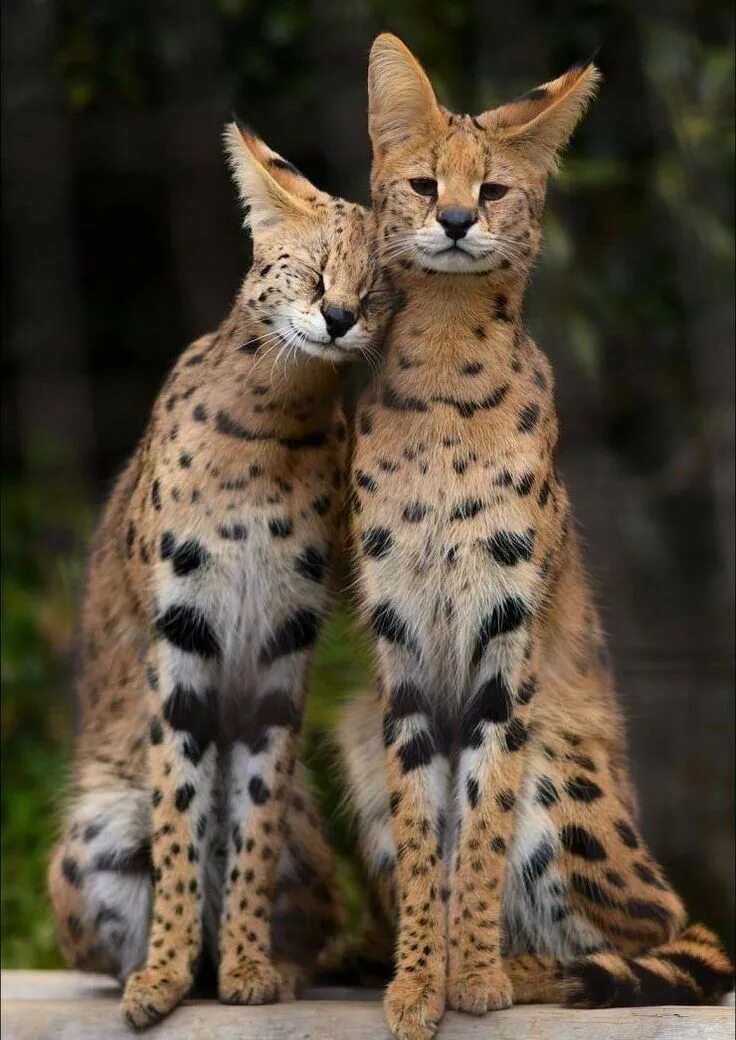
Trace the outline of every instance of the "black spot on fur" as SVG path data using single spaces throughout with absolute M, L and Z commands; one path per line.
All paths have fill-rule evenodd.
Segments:
M 175 806 L 179 812 L 183 812 L 187 810 L 193 799 L 196 792 L 194 786 L 190 782 L 178 787 L 175 793 Z
M 246 540 L 248 533 L 247 527 L 242 524 L 232 524 L 230 525 L 222 525 L 217 528 L 217 532 L 220 537 L 225 540 L 240 541 Z
M 324 430 L 316 430 L 295 438 L 284 438 L 273 432 L 256 432 L 245 427 L 226 412 L 221 410 L 216 415 L 216 431 L 222 435 L 250 442 L 274 442 L 289 450 L 298 450 L 310 448 L 320 448 L 325 446 L 327 439 Z
M 639 844 L 637 837 L 632 827 L 626 821 L 620 820 L 614 823 L 615 830 L 624 844 L 629 848 L 634 849 L 638 848 Z
M 416 501 L 406 505 L 402 513 L 402 519 L 408 523 L 414 523 L 421 522 L 429 511 L 429 506 L 423 502 Z
M 205 565 L 210 561 L 210 555 L 201 543 L 196 539 L 189 539 L 176 547 L 172 557 L 172 565 L 174 572 L 177 576 L 184 576 Z
M 533 552 L 535 537 L 535 531 L 529 527 L 525 532 L 500 531 L 484 542 L 485 549 L 495 561 L 505 566 L 514 566 L 521 562 L 525 562 L 531 559 Z
M 91 862 L 91 870 L 103 872 L 109 871 L 127 875 L 149 874 L 152 869 L 151 847 L 147 841 L 140 845 L 127 848 L 123 847 L 105 851 L 96 856 Z
M 156 620 L 156 629 L 160 635 L 181 650 L 207 658 L 219 656 L 220 646 L 214 631 L 204 614 L 195 607 L 185 604 L 173 604 Z
M 300 609 L 277 628 L 270 640 L 262 648 L 258 659 L 262 665 L 271 664 L 280 657 L 299 651 L 313 645 L 316 640 L 320 625 L 319 617 L 314 611 L 307 609 Z
M 155 717 L 151 722 L 149 732 L 149 737 L 151 745 L 160 745 L 163 741 L 163 728 L 159 718 Z
M 169 531 L 166 531 L 162 533 L 160 541 L 160 556 L 162 560 L 167 560 L 173 555 L 176 545 L 176 541 L 173 532 Z
M 467 790 L 468 801 L 472 808 L 476 808 L 478 804 L 480 792 L 478 783 L 476 779 L 472 777 L 468 777 L 466 786 Z
M 407 625 L 389 601 L 382 601 L 373 609 L 371 617 L 372 628 L 376 638 L 383 638 L 391 643 L 404 646 L 416 652 L 416 644 Z
M 473 376 L 479 374 L 484 368 L 483 362 L 478 361 L 471 361 L 462 365 L 461 372 L 464 375 Z
M 483 656 L 491 639 L 516 630 L 526 621 L 529 615 L 529 610 L 524 601 L 517 597 L 507 597 L 502 603 L 495 607 L 492 612 L 483 619 L 477 638 L 472 660 L 476 666 Z
M 373 419 L 371 414 L 367 409 L 361 412 L 359 419 L 359 427 L 360 433 L 367 436 L 371 434 L 373 430 Z
M 375 493 L 379 487 L 373 477 L 361 470 L 356 470 L 355 479 L 357 485 L 361 488 L 371 493 Z
M 515 752 L 521 749 L 527 743 L 529 734 L 526 726 L 519 718 L 513 718 L 508 724 L 505 736 L 505 747 L 508 752 Z
M 201 404 L 197 404 L 193 410 L 192 414 L 195 421 L 201 422 L 205 422 L 207 419 L 207 412 L 205 406 Z
M 594 801 L 601 797 L 603 793 L 600 787 L 593 781 L 587 777 L 583 776 L 576 776 L 566 781 L 565 788 L 568 795 L 574 800 L 587 803 Z
M 163 712 L 164 719 L 175 730 L 186 734 L 184 753 L 194 764 L 198 764 L 210 743 L 214 739 L 216 726 L 215 713 L 215 702 L 216 694 L 214 690 L 207 690 L 201 695 L 193 688 L 177 684 L 164 703 Z
M 525 497 L 530 493 L 535 481 L 535 477 L 533 473 L 528 472 L 523 475 L 515 486 L 515 490 L 520 497 Z
M 560 839 L 564 848 L 571 854 L 589 861 L 598 861 L 607 859 L 606 850 L 599 840 L 588 830 L 578 825 L 569 824 L 562 827 L 560 831 Z
M 559 795 L 556 787 L 551 778 L 544 776 L 537 781 L 536 796 L 536 801 L 546 809 L 556 804 L 559 800 Z
M 322 582 L 328 564 L 328 560 L 325 554 L 320 548 L 313 546 L 307 546 L 296 558 L 295 565 L 297 572 L 303 576 L 315 582 L 320 583 Z
M 251 799 L 255 804 L 260 805 L 264 804 L 270 797 L 270 790 L 260 777 L 254 775 L 249 782 L 248 788 Z
M 285 728 L 297 734 L 301 726 L 301 712 L 294 698 L 292 691 L 288 689 L 275 689 L 267 691 L 250 709 L 246 703 L 238 702 L 244 709 L 226 715 L 227 736 L 229 740 L 241 740 L 256 754 L 262 752 L 266 746 L 268 730 L 272 728 Z
M 629 899 L 624 904 L 625 913 L 631 918 L 639 920 L 651 920 L 664 925 L 669 925 L 672 919 L 672 915 L 667 909 L 652 901 L 636 899 Z
M 389 553 L 393 545 L 393 538 L 390 531 L 384 527 L 373 527 L 364 532 L 362 538 L 363 548 L 366 555 L 375 558 L 385 558 Z
M 383 406 L 389 409 L 397 411 L 407 411 L 420 412 L 424 413 L 429 411 L 429 406 L 427 402 L 421 399 L 413 397 L 400 395 L 391 384 L 386 384 L 383 391 L 382 400 Z
M 462 717 L 461 732 L 461 747 L 480 747 L 482 742 L 482 722 L 501 723 L 508 721 L 512 710 L 512 694 L 503 676 L 498 674 L 484 683 L 473 697 Z
M 583 896 L 591 902 L 601 907 L 616 908 L 619 904 L 613 895 L 603 886 L 595 880 L 579 873 L 573 872 L 570 878 L 570 882 L 574 891 Z
M 323 496 L 312 501 L 312 509 L 320 516 L 326 515 L 330 508 L 331 500 L 329 496 Z
M 429 733 L 418 733 L 397 751 L 403 772 L 409 772 L 426 765 L 432 760 L 435 750 L 433 741 Z
M 486 505 L 482 499 L 476 498 L 469 498 L 456 503 L 451 513 L 449 518 L 451 522 L 465 520 L 473 518 L 485 509 Z
M 286 538 L 291 536 L 293 532 L 293 521 L 289 518 L 283 517 L 271 518 L 268 524 L 270 535 L 275 538 Z
M 538 423 L 540 415 L 540 407 L 538 403 L 534 402 L 523 407 L 520 411 L 517 426 L 518 431 L 524 433 L 528 433 L 532 432 Z
M 532 889 L 538 880 L 545 872 L 554 858 L 555 854 L 555 848 L 549 841 L 543 841 L 534 851 L 526 862 L 522 865 L 522 874 L 525 886 L 528 891 Z
M 515 804 L 515 795 L 511 789 L 504 789 L 497 794 L 496 801 L 499 807 L 502 812 L 507 812 L 512 810 Z
M 545 480 L 540 489 L 537 500 L 540 507 L 544 508 L 548 500 L 550 493 L 550 486 L 549 481 Z
M 158 479 L 155 479 L 152 484 L 151 491 L 151 501 L 154 508 L 157 512 L 160 512 L 162 508 L 162 504 L 160 487 L 160 483 Z
M 521 686 L 517 694 L 517 700 L 520 705 L 528 704 L 532 700 L 536 693 L 538 688 L 538 684 L 536 676 L 530 676 Z
M 77 862 L 73 857 L 68 856 L 63 859 L 61 866 L 62 873 L 66 881 L 74 888 L 81 888 L 82 884 L 82 873 Z
M 497 293 L 494 302 L 494 317 L 496 321 L 511 322 L 513 319 L 508 309 L 508 299 L 506 295 L 502 293 Z

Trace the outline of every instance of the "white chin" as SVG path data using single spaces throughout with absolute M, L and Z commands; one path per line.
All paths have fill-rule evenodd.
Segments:
M 330 344 L 319 343 L 308 339 L 302 338 L 298 344 L 298 348 L 310 356 L 325 360 L 336 362 L 344 362 L 347 358 L 346 352 Z
M 492 257 L 486 256 L 477 258 L 458 248 L 444 250 L 434 254 L 423 252 L 419 254 L 419 262 L 422 267 L 429 270 L 445 273 L 463 274 L 468 273 L 479 273 L 490 270 L 494 265 Z

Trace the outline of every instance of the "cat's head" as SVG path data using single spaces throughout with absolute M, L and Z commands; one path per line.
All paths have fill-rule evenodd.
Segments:
M 592 60 L 575 65 L 562 76 L 535 89 L 509 103 L 475 116 L 455 115 L 440 106 L 424 70 L 403 43 L 391 34 L 380 34 L 372 46 L 369 67 L 369 126 L 373 149 L 372 187 L 381 254 L 390 267 L 458 274 L 476 274 L 493 271 L 525 275 L 539 247 L 542 215 L 547 177 L 595 91 L 600 76 Z
M 245 210 L 245 222 L 253 237 L 253 264 L 241 297 L 251 316 L 267 328 L 265 339 L 334 362 L 343 362 L 371 350 L 388 316 L 390 301 L 381 268 L 375 260 L 373 216 L 364 208 L 317 190 L 294 166 L 268 147 L 255 133 L 235 121 L 225 128 L 226 151 Z

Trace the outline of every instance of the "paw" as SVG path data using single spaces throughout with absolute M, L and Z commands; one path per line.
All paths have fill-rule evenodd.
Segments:
M 172 973 L 166 969 L 143 968 L 128 977 L 121 1004 L 124 1021 L 134 1030 L 141 1030 L 158 1022 L 174 1010 L 190 990 L 192 983 L 191 975 L 184 976 Z
M 450 1008 L 472 1014 L 481 1015 L 489 1011 L 511 1007 L 513 994 L 511 982 L 506 974 L 499 968 L 484 968 L 482 969 L 472 969 L 450 974 L 447 989 L 447 1003 Z
M 258 1005 L 273 1003 L 279 999 L 283 985 L 282 977 L 273 965 L 266 961 L 258 961 L 251 959 L 243 959 L 236 964 L 220 970 L 219 981 L 219 998 L 221 1002 L 228 1004 Z
M 444 980 L 427 975 L 410 974 L 399 972 L 396 977 L 389 985 L 384 998 L 384 1009 L 388 1025 L 393 1035 L 402 1040 L 432 1040 L 444 1011 Z

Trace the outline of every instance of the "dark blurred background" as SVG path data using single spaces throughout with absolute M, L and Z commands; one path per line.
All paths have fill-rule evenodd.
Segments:
M 16 0 L 2 5 L 3 671 L 3 965 L 44 968 L 58 963 L 44 889 L 45 864 L 69 761 L 73 724 L 70 676 L 76 610 L 89 531 L 112 479 L 140 435 L 162 378 L 183 346 L 224 317 L 248 263 L 248 245 L 221 155 L 221 126 L 234 109 L 324 189 L 367 201 L 366 56 L 373 34 L 386 27 L 400 34 L 426 64 L 442 98 L 458 110 L 478 112 L 550 78 L 600 45 L 604 83 L 549 194 L 545 249 L 529 294 L 528 323 L 556 366 L 563 428 L 562 469 L 571 489 L 613 651 L 648 837 L 695 916 L 719 928 L 733 950 L 734 305 L 733 186 L 734 18 L 731 0 L 485 0 L 440 2 L 304 0 Z M 344 893 L 354 911 L 361 901 L 325 740 L 339 696 L 367 679 L 366 660 L 346 613 L 339 612 L 320 652 L 306 748 L 342 854 Z

